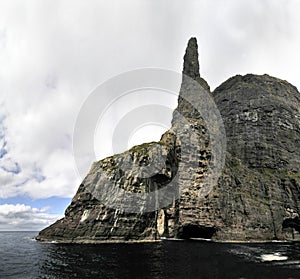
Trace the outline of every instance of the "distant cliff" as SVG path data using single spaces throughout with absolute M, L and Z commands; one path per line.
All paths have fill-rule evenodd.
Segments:
M 300 240 L 300 221 L 299 217 L 300 191 L 300 94 L 295 87 L 285 81 L 266 75 L 256 75 L 236 76 L 229 79 L 212 92 L 206 81 L 200 77 L 197 44 L 196 39 L 191 37 L 184 58 L 183 79 L 178 101 L 170 130 L 166 132 L 158 143 L 148 143 L 137 146 L 125 152 L 94 163 L 65 212 L 65 217 L 40 232 L 36 239 L 43 241 L 81 242 L 158 240 L 162 237 L 179 238 L 211 238 L 217 240 Z M 227 139 L 227 149 L 225 165 L 217 183 L 207 194 L 202 194 L 207 182 L 206 178 L 210 175 L 209 168 L 213 158 L 211 134 L 207 123 L 185 98 L 197 94 L 197 90 L 191 87 L 185 76 L 200 84 L 200 88 L 212 96 L 223 118 Z M 131 207 L 143 209 L 150 205 L 159 205 L 163 201 L 170 201 L 167 206 L 162 207 L 157 206 L 155 211 L 129 212 L 125 209 L 110 208 L 104 201 L 113 199 L 117 203 L 121 196 L 116 195 L 115 190 L 119 188 L 129 193 L 152 193 L 168 186 L 172 180 L 177 190 L 164 191 L 163 195 L 153 195 L 144 199 L 132 200 Z M 153 176 L 143 176 L 143 167 L 149 162 L 160 167 Z M 131 169 L 119 169 L 119 164 L 125 165 L 129 161 L 133 162 Z M 182 142 L 188 142 L 187 150 L 194 150 L 190 153 L 182 151 Z M 186 118 L 184 123 L 177 119 L 177 112 Z M 159 163 L 163 157 L 164 164 Z M 105 187 L 105 191 L 97 191 Z

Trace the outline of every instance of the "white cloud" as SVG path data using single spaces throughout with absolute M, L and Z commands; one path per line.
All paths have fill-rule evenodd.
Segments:
M 0 224 L 1 230 L 32 230 L 30 231 L 40 230 L 45 227 L 51 224 L 63 216 L 60 215 L 47 213 L 48 207 L 40 208 L 33 208 L 27 205 L 23 204 L 15 204 L 17 205 L 9 204 L 2 204 L 0 207 Z
M 281 0 L 277 1 L 265 0 L 255 0 L 247 1 L 233 0 L 221 1 L 216 0 L 214 1 L 201 1 L 205 3 L 202 14 L 206 12 L 208 16 L 205 25 L 203 22 L 203 17 L 197 15 L 200 9 L 194 9 L 193 15 L 194 23 L 201 29 L 200 44 L 202 52 L 202 72 L 208 79 L 209 83 L 215 87 L 223 81 L 233 75 L 250 73 L 261 74 L 267 73 L 289 81 L 300 88 L 300 84 L 298 76 L 297 69 L 300 59 L 300 55 L 297 49 L 300 45 L 300 36 L 298 30 L 300 23 L 300 19 L 296 12 L 300 7 L 300 2 L 296 0 Z

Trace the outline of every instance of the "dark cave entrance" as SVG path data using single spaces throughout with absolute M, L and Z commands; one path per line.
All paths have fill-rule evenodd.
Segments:
M 284 220 L 282 224 L 283 229 L 287 228 L 291 228 L 295 229 L 299 234 L 300 232 L 300 218 L 298 217 L 294 217 L 296 218 L 289 218 Z
M 215 227 L 211 227 L 198 225 L 193 224 L 189 224 L 182 227 L 178 230 L 177 237 L 181 239 L 200 238 L 207 239 L 211 239 L 214 234 L 215 234 L 216 230 L 216 228 Z

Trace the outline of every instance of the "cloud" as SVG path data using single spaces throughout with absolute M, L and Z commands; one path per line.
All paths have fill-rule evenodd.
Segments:
M 300 87 L 297 70 L 300 58 L 297 48 L 300 44 L 300 38 L 298 30 L 300 22 L 300 19 L 295 11 L 299 9 L 300 5 L 299 1 L 295 0 L 281 0 L 277 1 L 265 0 L 242 1 L 236 0 L 214 1 L 199 1 L 198 8 L 195 8 L 192 16 L 194 19 L 194 25 L 198 26 L 200 30 L 200 45 L 202 52 L 202 72 L 209 82 L 214 87 L 218 85 L 223 81 L 233 75 L 250 73 L 261 74 L 267 73 L 292 82 L 296 86 Z M 202 9 L 201 16 L 197 15 L 202 4 Z M 202 21 L 205 17 L 206 22 Z
M 42 127 L 37 128 L 32 130 L 30 139 L 33 141 L 25 144 L 26 140 L 18 143 L 16 140 L 20 140 L 31 132 L 22 131 L 20 126 L 19 132 L 16 133 L 13 141 L 7 134 L 9 129 L 4 129 L 3 120 L 0 124 L 0 133 L 3 139 L 2 150 L 3 155 L 0 159 L 0 198 L 3 199 L 16 196 L 28 196 L 34 198 L 45 198 L 55 196 L 67 197 L 73 195 L 79 183 L 79 180 L 75 172 L 73 163 L 72 146 L 70 139 L 65 139 L 71 143 L 64 145 L 64 141 L 59 141 L 54 147 L 50 137 L 45 142 L 37 143 L 43 136 L 34 135 L 34 133 L 46 133 Z M 31 129 L 25 125 L 21 128 Z M 16 124 L 9 127 L 19 126 Z M 9 133 L 15 133 L 10 130 Z
M 54 214 L 49 214 L 46 212 L 50 209 L 48 207 L 40 208 L 33 208 L 27 205 L 23 204 L 2 204 L 0 207 L 0 224 L 1 230 L 26 230 L 37 231 L 51 224 L 63 216 Z

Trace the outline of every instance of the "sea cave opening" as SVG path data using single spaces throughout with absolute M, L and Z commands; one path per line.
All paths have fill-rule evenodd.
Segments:
M 282 226 L 284 228 L 291 228 L 295 229 L 299 234 L 300 232 L 300 219 L 298 216 L 294 218 L 288 218 L 283 221 Z
M 177 237 L 181 239 L 200 238 L 207 239 L 211 239 L 214 234 L 215 234 L 216 230 L 216 228 L 214 227 L 205 226 L 193 224 L 188 224 L 181 227 L 178 232 Z

